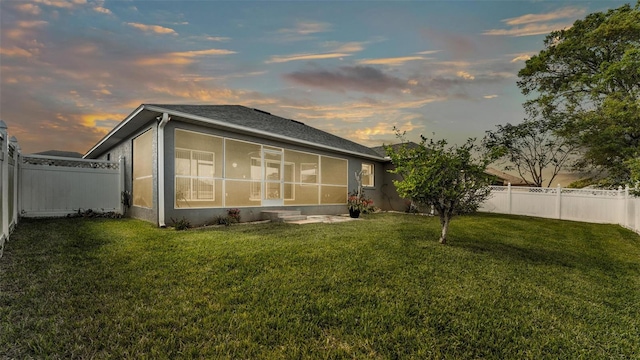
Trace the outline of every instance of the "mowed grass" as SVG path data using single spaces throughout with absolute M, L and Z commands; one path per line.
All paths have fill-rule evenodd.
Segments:
M 353 222 L 309 225 L 263 224 L 178 232 L 135 220 L 69 219 L 22 221 L 7 246 L 0 267 L 0 358 L 228 358 L 239 359 L 342 358 L 371 359 L 413 358 L 426 359 L 640 359 L 640 236 L 621 227 L 485 214 L 457 218 L 452 222 L 448 246 L 438 244 L 439 224 L 436 218 L 401 214 L 375 214 Z

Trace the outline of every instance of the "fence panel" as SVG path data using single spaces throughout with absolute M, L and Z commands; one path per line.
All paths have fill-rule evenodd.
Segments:
M 14 211 L 16 210 L 15 205 L 14 188 L 16 184 L 15 178 L 16 172 L 16 165 L 15 156 L 16 154 L 15 149 L 13 149 L 10 144 L 9 148 L 8 165 L 8 183 L 6 197 L 7 195 L 8 207 L 8 211 L 9 225 L 10 229 L 14 227 L 12 223 Z
M 19 164 L 17 160 L 20 156 L 20 148 L 15 137 L 12 137 L 7 141 L 8 136 L 5 122 L 0 121 L 0 257 L 3 255 L 4 247 L 19 220 L 17 203 L 18 203 L 17 189 L 18 183 L 16 179 L 18 174 Z
M 0 129 L 0 258 L 3 254 L 4 246 L 9 234 L 5 232 L 4 226 L 5 214 L 4 205 L 7 198 L 5 194 L 7 186 L 4 181 L 5 177 L 6 157 L 6 147 L 5 143 L 6 137 L 6 126 L 5 124 L 4 129 Z
M 23 157 L 21 169 L 21 198 L 22 216 L 29 217 L 47 217 L 62 216 L 90 209 L 105 212 L 112 211 L 121 212 L 120 196 L 121 198 L 120 179 L 121 175 L 119 164 L 114 162 L 28 155 Z
M 640 198 L 631 198 L 627 203 L 626 221 L 623 225 L 628 228 L 640 234 Z
M 611 191 L 607 193 L 565 193 L 563 188 L 561 207 L 561 219 L 580 221 L 595 223 L 603 223 L 622 224 L 623 213 L 624 199 L 620 197 L 617 191 Z
M 532 216 L 538 216 L 550 218 L 558 218 L 557 212 L 552 210 L 556 207 L 557 198 L 556 189 L 548 189 L 537 188 L 519 187 L 517 188 L 511 188 L 511 213 Z
M 596 223 L 603 223 L 618 224 L 640 233 L 640 198 L 636 198 L 629 195 L 629 189 L 609 190 L 585 189 L 539 188 L 492 186 L 491 197 L 480 206 L 479 211 L 560 219 Z

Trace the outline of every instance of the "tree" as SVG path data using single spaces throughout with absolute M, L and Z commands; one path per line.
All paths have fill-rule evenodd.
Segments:
M 446 244 L 448 229 L 451 219 L 456 215 L 474 212 L 489 195 L 489 177 L 484 172 L 488 163 L 488 159 L 476 159 L 472 156 L 475 149 L 474 139 L 469 139 L 464 145 L 448 147 L 446 140 L 433 141 L 424 137 L 418 146 L 408 146 L 402 135 L 397 134 L 403 141 L 403 145 L 395 148 L 390 146 L 386 146 L 386 151 L 395 168 L 389 172 L 401 175 L 402 180 L 394 180 L 394 184 L 400 196 L 411 200 L 420 205 L 429 207 L 433 206 L 437 212 L 441 223 L 441 229 L 440 243 Z
M 630 181 L 630 171 L 626 163 L 640 147 L 640 0 L 633 8 L 628 4 L 612 10 L 590 14 L 585 19 L 576 21 L 571 28 L 552 32 L 545 38 L 544 49 L 527 61 L 525 67 L 519 73 L 518 85 L 525 96 L 534 96 L 524 104 L 530 116 L 543 118 L 558 126 L 558 134 L 582 147 L 582 166 L 606 170 L 611 186 Z
M 572 156 L 577 155 L 576 146 L 566 139 L 555 134 L 554 129 L 550 121 L 540 120 L 529 120 L 517 125 L 508 124 L 498 125 L 496 131 L 487 131 L 482 143 L 486 151 L 497 161 L 503 161 L 505 170 L 516 170 L 520 176 L 527 184 L 542 187 L 545 181 L 544 170 L 550 170 L 551 174 L 546 186 L 549 187 L 559 172 L 565 168 L 572 160 Z
M 627 161 L 627 163 L 630 169 L 631 177 L 631 181 L 630 181 L 632 189 L 632 194 L 640 197 L 640 152 L 636 157 Z

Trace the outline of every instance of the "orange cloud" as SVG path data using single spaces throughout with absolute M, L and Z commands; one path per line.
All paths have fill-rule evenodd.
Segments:
M 14 46 L 10 48 L 0 48 L 0 55 L 12 57 L 32 57 L 32 53 L 19 47 Z
M 334 51 L 335 52 L 343 52 L 352 53 L 362 51 L 364 48 L 363 44 L 359 42 L 348 42 L 337 47 Z
M 38 20 L 34 20 L 32 21 L 18 21 L 17 24 L 19 28 L 28 29 L 34 28 L 38 28 L 46 26 L 49 23 L 46 21 Z
M 69 1 L 63 0 L 34 0 L 34 2 L 44 5 L 53 7 L 70 9 L 78 5 L 83 5 L 87 3 L 86 0 L 73 0 Z
M 483 32 L 484 35 L 501 36 L 512 36 L 516 37 L 548 34 L 553 31 L 559 30 L 571 27 L 571 20 L 582 17 L 585 13 L 584 9 L 568 7 L 547 13 L 539 14 L 528 14 L 513 18 L 505 19 L 501 21 L 512 28 L 508 29 L 493 29 Z M 564 21 L 557 22 L 559 19 Z
M 150 32 L 158 34 L 168 34 L 177 35 L 177 33 L 173 29 L 156 25 L 149 25 L 138 23 L 127 23 L 127 25 L 131 26 L 144 32 Z
M 266 61 L 267 64 L 272 63 L 283 63 L 291 61 L 310 60 L 326 59 L 346 57 L 347 56 L 351 56 L 351 54 L 345 53 L 328 53 L 312 54 L 306 53 L 308 54 L 297 54 L 285 56 L 271 56 L 270 60 Z
M 182 65 L 189 64 L 195 61 L 194 58 L 202 56 L 206 56 L 227 55 L 234 54 L 237 52 L 224 49 L 206 49 L 208 50 L 203 50 L 179 52 L 168 53 L 152 57 L 139 59 L 136 63 L 139 65 L 149 66 L 154 65 Z
M 177 83 L 173 83 L 171 86 L 155 85 L 150 85 L 149 90 L 159 93 L 167 94 L 176 97 L 187 99 L 190 101 L 198 101 L 222 104 L 223 103 L 232 101 L 237 102 L 239 98 L 244 93 L 241 91 L 236 91 L 229 89 L 208 89 L 196 87 L 189 85 L 180 87 Z
M 383 135 L 394 135 L 395 133 L 394 127 L 398 129 L 401 132 L 410 132 L 416 129 L 421 127 L 415 125 L 410 121 L 400 124 L 396 122 L 392 124 L 386 123 L 377 123 L 374 127 L 370 127 L 362 129 L 358 129 L 352 132 L 352 136 L 349 137 L 354 138 L 361 142 L 365 142 L 372 141 L 371 137 Z
M 16 9 L 23 13 L 33 15 L 38 15 L 42 12 L 39 6 L 27 3 L 23 3 L 16 6 Z
M 545 22 L 554 21 L 560 19 L 573 18 L 577 18 L 582 17 L 585 13 L 584 9 L 568 7 L 556 11 L 547 13 L 539 14 L 528 14 L 513 18 L 506 19 L 501 21 L 509 25 L 518 25 L 534 23 L 541 22 Z
M 488 30 L 482 33 L 485 35 L 502 36 L 510 36 L 517 37 L 539 35 L 548 34 L 553 31 L 557 30 L 566 29 L 572 25 L 564 23 L 566 24 L 529 24 L 523 27 L 518 27 L 510 29 L 498 29 Z
M 475 78 L 474 76 L 469 73 L 465 71 L 458 71 L 456 74 L 457 76 L 462 78 L 466 80 L 474 80 Z
M 113 13 L 108 9 L 101 6 L 97 6 L 93 8 L 93 10 L 99 13 L 105 14 L 108 15 L 112 15 Z
M 92 114 L 84 114 L 80 115 L 80 123 L 84 126 L 89 127 L 93 127 L 103 128 L 106 126 L 100 125 L 101 122 L 112 123 L 114 122 L 119 123 L 122 119 L 122 114 L 118 113 L 94 113 Z M 109 129 L 104 130 L 105 132 L 111 130 L 111 128 L 107 128 Z M 58 116 L 60 117 L 60 113 Z
M 510 62 L 512 63 L 520 61 L 525 61 L 530 59 L 533 54 L 531 53 L 524 53 L 520 54 L 515 54 L 511 56 L 515 56 Z
M 359 64 L 374 65 L 383 65 L 396 66 L 401 65 L 409 61 L 424 60 L 428 59 L 421 56 L 408 56 L 404 57 L 383 58 L 375 59 L 365 59 L 358 62 Z

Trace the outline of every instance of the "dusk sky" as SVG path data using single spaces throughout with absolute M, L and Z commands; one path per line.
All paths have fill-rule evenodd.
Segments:
M 525 60 L 542 49 L 544 36 L 553 30 L 565 28 L 590 13 L 618 7 L 630 1 L 428 1 L 412 2 L 358 1 L 314 2 L 124 1 L 54 0 L 20 1 L 0 0 L 0 117 L 8 126 L 10 135 L 17 137 L 24 154 L 54 149 L 84 153 L 141 103 L 202 104 L 239 104 L 293 119 L 369 146 L 396 142 L 393 126 L 406 131 L 413 141 L 421 134 L 460 142 L 469 137 L 480 137 L 497 124 L 521 122 L 525 116 L 521 105 L 525 100 L 516 85 L 517 75 Z

